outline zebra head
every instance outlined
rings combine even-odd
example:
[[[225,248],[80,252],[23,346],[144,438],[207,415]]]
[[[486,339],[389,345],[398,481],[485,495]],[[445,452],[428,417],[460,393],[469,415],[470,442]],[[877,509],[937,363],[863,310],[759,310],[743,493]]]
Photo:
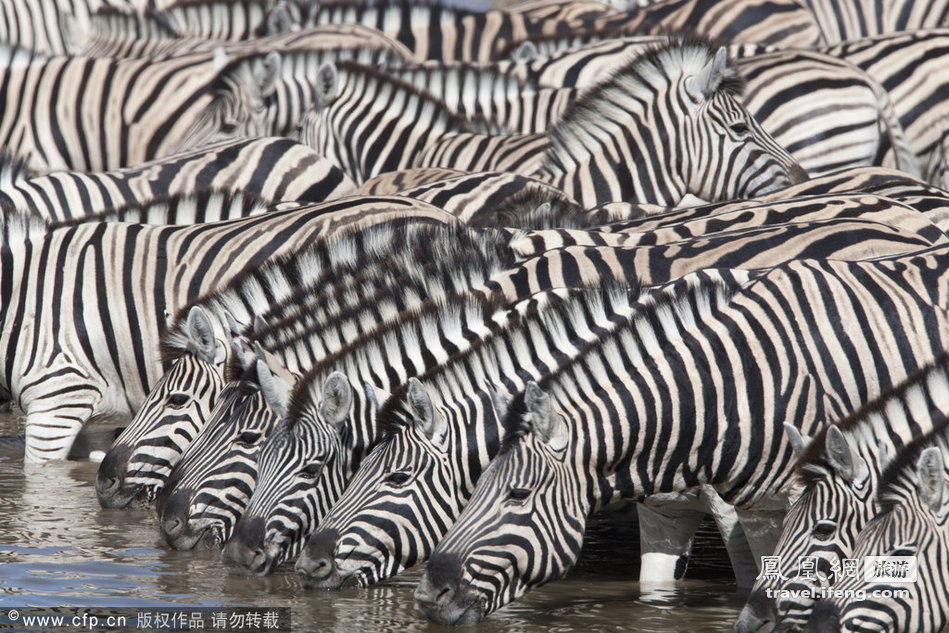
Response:
[[[246,506],[256,484],[256,461],[260,446],[277,421],[277,417],[269,408],[262,393],[257,375],[266,369],[261,368],[262,362],[252,355],[249,359],[244,359],[240,374],[223,388],[205,427],[175,466],[158,500],[160,527],[169,544],[178,549],[206,548],[223,543],[228,538]]]
[[[184,136],[179,150],[184,151],[222,141],[248,137],[275,136],[278,85],[283,57],[276,50],[265,54],[246,55],[225,64],[208,86],[207,90],[210,96],[210,103],[196,119]]]
[[[521,407],[515,402],[510,420],[514,423],[500,452],[479,479],[473,495],[456,522],[435,549],[415,593],[418,608],[429,619],[442,624],[472,624],[541,583],[561,577],[569,570],[579,555],[590,504],[577,485],[578,469],[573,460],[571,446],[576,443],[562,417],[552,409],[550,398],[533,383],[528,384]]]
[[[707,42],[675,40],[637,58],[586,93],[569,108],[550,132],[550,146],[542,171],[585,208],[616,201],[645,202],[675,206],[688,194],[709,202],[759,196],[807,179],[804,170],[756,121],[741,102],[742,83],[736,70],[728,63],[726,48],[714,49]]]
[[[453,412],[440,404],[417,378],[412,378],[393,394],[380,413],[380,426],[384,428],[384,437],[362,462],[343,493],[309,539],[296,567],[305,585],[331,589],[354,585],[368,585],[393,575],[427,557],[463,506],[460,477],[452,455],[462,449],[462,440],[451,433],[448,418]],[[489,398],[477,404],[489,415],[493,406]]]
[[[96,492],[101,505],[108,508],[124,508],[135,502],[147,503],[153,501],[184,451],[203,426],[223,384],[224,347],[215,338],[211,319],[201,307],[193,306],[186,319],[173,324],[165,338],[163,356],[173,364],[148,395],[142,407],[114,444],[99,467],[96,483]]]
[[[946,559],[949,554],[949,486],[947,482],[946,461],[949,454],[945,421],[940,429],[911,443],[887,469],[882,481],[879,499],[881,510],[859,533],[852,556],[862,567],[836,584],[831,599],[819,602],[815,607],[807,630],[818,632],[856,631],[933,633],[942,630],[949,621],[949,603],[945,589]],[[908,581],[902,574],[911,570],[915,563],[917,575],[914,582]],[[882,560],[868,557],[889,557]]]
[[[380,174],[413,167],[415,158],[432,142],[447,133],[478,130],[489,124],[477,116],[470,120],[451,111],[444,102],[422,89],[378,70],[371,65],[342,61],[324,63],[316,76],[316,102],[302,119],[299,139],[339,166],[353,181],[361,183]]]
[[[257,487],[228,544],[233,560],[259,575],[268,574],[280,563],[295,556],[312,530],[341,494],[352,471],[354,453],[364,450],[353,445],[363,444],[362,434],[354,428],[351,420],[373,418],[378,407],[374,388],[367,385],[364,392],[353,388],[348,378],[340,372],[333,372],[322,381],[309,374],[300,381],[297,393],[306,392],[308,396],[295,405],[263,447],[259,458]]]
[[[875,461],[876,443],[856,442],[836,425],[829,426],[813,440],[805,439],[795,427],[786,425],[792,446],[801,457],[799,469],[805,488],[791,506],[784,520],[781,535],[770,560],[778,566],[760,575],[735,627],[737,633],[768,631],[780,620],[782,629],[792,630],[806,622],[818,591],[834,582],[842,560],[850,556],[858,532],[876,510],[872,500],[877,470],[868,465]],[[803,560],[809,560],[807,567],[802,569]]]

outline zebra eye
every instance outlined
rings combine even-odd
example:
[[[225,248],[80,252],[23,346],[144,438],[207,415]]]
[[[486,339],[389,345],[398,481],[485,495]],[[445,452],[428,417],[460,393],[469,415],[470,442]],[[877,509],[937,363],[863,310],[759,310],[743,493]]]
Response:
[[[909,546],[904,546],[899,548],[894,549],[890,554],[890,556],[899,557],[907,557],[916,555],[916,548]]]
[[[837,528],[836,523],[829,521],[820,521],[813,529],[812,534],[817,541],[826,541],[833,537]]]
[[[243,431],[235,441],[240,445],[246,447],[250,447],[256,444],[259,440],[261,436],[260,432],[254,431]]]
[[[323,465],[320,463],[312,463],[303,468],[299,473],[299,477],[303,479],[310,480],[316,479],[320,473],[322,469]]]
[[[509,493],[509,499],[516,501],[523,501],[527,499],[531,494],[531,490],[527,488],[512,488]]]
[[[238,127],[236,122],[232,120],[227,120],[222,123],[221,128],[221,132],[225,134],[233,134],[237,131]]]
[[[168,398],[167,403],[169,407],[176,408],[180,408],[186,405],[190,401],[190,397],[186,394],[178,392],[179,393],[172,393]]]
[[[395,472],[388,475],[385,479],[386,483],[397,487],[402,486],[408,483],[411,478],[410,473],[404,472]]]
[[[739,136],[743,136],[748,134],[750,130],[747,124],[743,121],[737,121],[729,125],[730,130]]]

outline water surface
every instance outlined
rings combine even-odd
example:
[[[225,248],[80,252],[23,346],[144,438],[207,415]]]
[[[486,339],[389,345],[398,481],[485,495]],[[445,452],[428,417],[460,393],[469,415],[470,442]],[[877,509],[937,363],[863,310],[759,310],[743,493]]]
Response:
[[[98,506],[93,485],[97,465],[89,462],[58,462],[24,469],[21,446],[0,442],[0,615],[9,608],[74,606],[173,608],[191,606],[221,606],[292,607],[294,630],[331,633],[374,632],[412,633],[450,630],[423,620],[415,611],[412,593],[420,572],[416,570],[380,586],[335,592],[303,591],[289,564],[267,579],[236,575],[220,563],[216,552],[178,552],[164,546],[152,510],[106,510]],[[561,633],[639,631],[649,633],[729,631],[742,603],[718,548],[711,546],[696,552],[688,579],[673,591],[642,592],[634,580],[638,573],[638,550],[635,530],[628,511],[610,512],[592,522],[582,558],[569,578],[539,588],[523,599],[496,612],[478,626],[455,629],[483,633]],[[0,435],[22,433],[12,415],[1,415]],[[702,543],[713,542],[706,530]]]

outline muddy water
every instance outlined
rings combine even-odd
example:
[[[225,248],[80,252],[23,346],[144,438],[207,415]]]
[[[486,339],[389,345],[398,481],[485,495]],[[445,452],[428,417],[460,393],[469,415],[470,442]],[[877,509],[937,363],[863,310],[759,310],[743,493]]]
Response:
[[[69,606],[172,608],[187,606],[222,606],[291,607],[294,630],[333,633],[446,631],[444,627],[427,623],[416,614],[412,594],[418,575],[417,571],[380,586],[329,593],[302,590],[289,565],[265,579],[230,574],[213,552],[179,552],[165,548],[150,510],[118,511],[99,509],[93,486],[97,465],[86,462],[61,462],[23,469],[21,446],[0,442],[0,619],[9,608]],[[638,572],[638,550],[628,511],[608,513],[592,523],[582,559],[570,577],[538,589],[525,598],[493,614],[481,625],[456,630],[498,633],[531,632],[686,632],[729,631],[742,603],[723,566],[721,552],[711,546],[697,552],[690,571],[691,578],[673,591],[644,593],[634,581]],[[0,436],[18,432],[13,416],[0,416]]]

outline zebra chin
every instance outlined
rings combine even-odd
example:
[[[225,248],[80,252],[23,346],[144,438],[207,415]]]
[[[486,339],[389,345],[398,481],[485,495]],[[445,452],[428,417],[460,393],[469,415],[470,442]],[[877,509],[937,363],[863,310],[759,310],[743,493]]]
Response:
[[[95,486],[97,497],[101,507],[109,509],[122,509],[133,507],[145,506],[153,502],[159,491],[158,487],[135,483],[131,484],[127,483],[128,466],[132,451],[132,446],[119,446],[110,450],[100,464],[96,478]]]
[[[481,596],[462,580],[462,566],[460,557],[452,554],[436,554],[429,561],[425,571],[414,593],[417,609],[428,619],[441,625],[466,625],[477,624],[488,615],[487,599]]]
[[[774,630],[777,619],[777,606],[774,600],[767,597],[765,591],[760,589],[751,593],[734,626],[735,633],[770,633]]]

